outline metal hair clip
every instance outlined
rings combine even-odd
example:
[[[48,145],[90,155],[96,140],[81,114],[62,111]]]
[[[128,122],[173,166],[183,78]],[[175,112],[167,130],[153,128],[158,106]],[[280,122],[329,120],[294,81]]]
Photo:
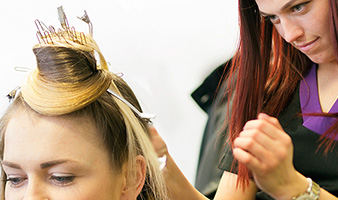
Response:
[[[38,30],[38,32],[42,33],[46,31],[48,31],[48,27],[41,21],[37,19],[34,21],[34,22]]]
[[[51,41],[53,41],[52,40],[48,31],[48,27],[41,21],[37,19],[34,22],[38,30],[36,34],[37,37],[40,44],[41,44],[40,38],[45,44],[48,44],[48,37],[49,37]],[[52,43],[54,42],[52,42],[50,42]]]
[[[46,38],[47,44],[54,44],[54,43],[50,34],[50,32],[46,31],[44,33],[44,38]],[[48,41],[48,37],[49,39],[51,41]]]
[[[10,103],[14,100],[19,89],[20,91],[21,87],[17,86],[18,87],[15,87],[12,91],[8,93],[7,98],[8,98]]]
[[[57,7],[59,20],[61,24],[61,27],[65,30],[69,30],[69,26],[68,21],[66,17],[65,13],[62,6],[58,7],[58,9]]]
[[[15,71],[22,72],[29,72],[30,70],[31,69],[27,67],[23,67],[15,66],[14,69]]]
[[[39,42],[39,44],[41,44],[40,37],[42,39],[45,44],[46,44],[45,40],[44,40],[42,35],[40,31],[37,31],[36,35]]]
[[[84,12],[85,13],[82,17],[78,17],[78,18],[87,23],[89,27],[89,31],[92,37],[93,35],[93,26],[85,9]]]
[[[151,119],[153,119],[157,116],[155,114],[147,113],[142,113],[138,110],[131,104],[126,100],[114,92],[109,89],[106,91],[109,92],[109,93],[117,98],[127,105],[129,107],[142,119],[148,120],[150,123],[151,125]]]
[[[56,35],[61,42],[62,38],[67,44],[70,44],[70,42],[74,42],[83,45],[87,44],[86,37],[84,33],[83,32],[77,33],[74,27],[70,27],[65,13],[62,6],[61,6],[57,8],[59,22],[60,20],[61,27],[56,32],[56,29],[52,26],[47,27],[43,22],[38,20],[38,19],[35,20],[35,24],[37,28],[37,32],[36,35],[40,44],[54,44],[53,37],[54,39]],[[85,10],[85,14],[84,17],[80,18],[88,24],[90,29],[90,33],[91,35],[93,31],[92,29],[92,25],[86,12]]]

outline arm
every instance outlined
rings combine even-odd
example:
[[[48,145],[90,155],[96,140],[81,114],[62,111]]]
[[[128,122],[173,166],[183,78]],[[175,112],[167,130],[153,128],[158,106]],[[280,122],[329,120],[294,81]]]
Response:
[[[240,187],[236,189],[237,175],[229,172],[225,171],[222,176],[216,195],[214,199],[217,200],[253,200],[255,199],[255,195],[259,189],[255,186],[254,182],[250,181],[250,183],[249,187],[244,190],[246,191],[243,191]]]
[[[276,199],[281,200],[289,200],[293,197],[304,192],[308,186],[308,183],[305,177],[297,171],[295,169],[293,165],[293,145],[290,137],[284,131],[276,118],[271,117],[265,114],[259,114],[258,119],[247,122],[239,136],[234,142],[235,147],[233,151],[234,157],[247,166],[252,171],[254,179],[258,187]],[[320,200],[325,200],[338,199],[323,189],[320,189]]]
[[[188,199],[201,200],[207,200],[207,198],[194,188],[192,184],[188,181],[184,175],[180,170],[174,161],[172,157],[168,154],[167,155],[167,164],[163,171],[164,176],[166,183],[168,191],[168,195],[169,199],[176,200],[184,200]]]
[[[188,199],[201,200],[206,200],[207,198],[205,197],[193,187],[193,185],[189,182],[176,164],[172,157],[168,152],[166,144],[157,132],[155,128],[149,127],[152,142],[155,149],[159,157],[166,155],[167,157],[166,166],[162,170],[165,181],[167,186],[168,194],[168,198],[174,200],[184,200]]]
[[[163,174],[165,179],[168,191],[168,198],[174,200],[184,200],[188,199],[201,200],[206,200],[207,198],[196,189],[193,186],[186,178],[178,167],[173,159],[168,152],[166,145],[163,140],[154,128],[150,126],[151,139],[158,156],[167,155],[167,162],[166,166],[163,170]],[[250,183],[250,187],[243,192],[240,188],[236,188],[237,175],[233,174],[229,172],[224,172],[219,186],[216,195],[215,200],[241,200],[245,199],[248,200],[255,199],[255,193],[257,192],[257,188],[253,182]]]

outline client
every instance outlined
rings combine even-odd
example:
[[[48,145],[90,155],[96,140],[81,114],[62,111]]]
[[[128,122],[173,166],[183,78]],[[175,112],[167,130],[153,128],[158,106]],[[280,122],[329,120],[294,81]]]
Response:
[[[0,153],[3,183],[1,189],[2,199],[98,199],[102,200],[121,199],[136,199],[157,200],[166,199],[165,188],[158,161],[150,140],[147,125],[150,119],[145,119],[135,96],[129,86],[117,75],[109,72],[107,64],[99,48],[93,39],[91,34],[86,35],[78,32],[68,26],[68,22],[61,23],[63,28],[57,31],[51,26],[47,29],[43,23],[37,20],[39,43],[32,48],[37,60],[37,68],[29,74],[27,80],[21,87],[20,93],[13,90],[9,95],[13,102],[0,120],[0,132],[1,136]],[[99,58],[99,62],[94,58],[97,54]]]

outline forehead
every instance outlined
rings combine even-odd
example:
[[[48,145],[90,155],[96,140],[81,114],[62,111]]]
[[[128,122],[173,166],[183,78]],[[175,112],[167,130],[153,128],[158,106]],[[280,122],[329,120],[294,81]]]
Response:
[[[104,150],[98,137],[98,134],[93,124],[88,120],[84,118],[54,117],[41,116],[31,111],[24,110],[15,112],[9,122],[5,133],[4,154],[4,158],[14,162],[18,162],[24,158],[28,161],[31,161],[39,159],[44,160],[69,157],[73,158],[75,160],[90,160],[89,154],[92,156],[93,152],[102,154]]]
[[[305,0],[256,0],[256,2],[260,11],[266,13],[278,13],[283,11],[289,7],[296,4],[301,2]]]

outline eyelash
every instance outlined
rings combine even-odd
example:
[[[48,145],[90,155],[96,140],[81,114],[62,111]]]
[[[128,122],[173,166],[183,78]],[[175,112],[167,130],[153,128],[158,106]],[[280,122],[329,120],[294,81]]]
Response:
[[[76,176],[57,176],[53,175],[48,178],[52,181],[57,185],[62,186],[67,186],[69,185],[74,181],[75,177]]]
[[[74,181],[75,177],[76,176],[57,176],[53,175],[48,179],[50,180],[55,184],[59,186],[67,186],[71,184]],[[10,184],[10,187],[17,188],[21,186],[26,179],[27,178],[21,177],[10,177],[12,178],[8,178],[2,181],[6,182],[4,183]]]
[[[295,12],[299,13],[303,11],[305,6],[311,1],[306,1],[308,2],[301,3],[296,5],[292,7],[291,6],[291,10],[294,14]],[[266,19],[264,20],[269,21],[274,24],[274,23],[278,23],[277,21],[278,17],[275,15],[268,15],[263,17]],[[272,19],[275,18],[277,19]]]
[[[309,2],[308,0],[307,2],[301,3],[296,5],[291,8],[292,11],[295,12],[301,12],[304,8]]]
[[[23,182],[24,181],[27,179],[23,177],[11,177],[13,178],[8,178],[4,181],[7,183],[9,182],[10,186],[15,188],[20,187],[20,186]]]
[[[275,15],[266,15],[268,16],[264,16],[265,21],[271,21],[269,22],[274,23],[273,21],[275,20],[271,19],[277,16]]]

